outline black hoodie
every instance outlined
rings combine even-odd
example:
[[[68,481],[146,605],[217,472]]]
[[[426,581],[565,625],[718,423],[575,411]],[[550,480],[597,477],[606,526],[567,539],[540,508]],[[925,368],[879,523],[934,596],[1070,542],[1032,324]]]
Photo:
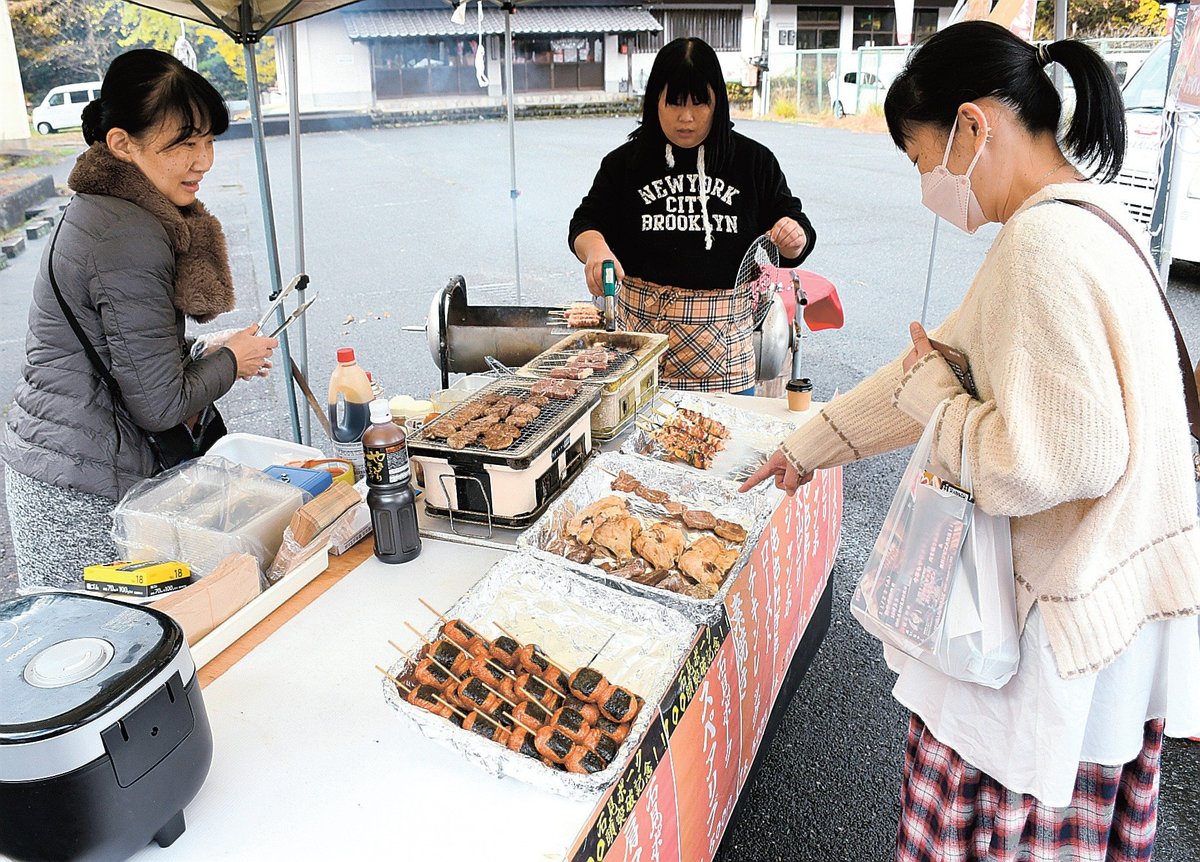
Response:
[[[696,149],[673,148],[675,168],[668,168],[665,150],[641,156],[637,141],[630,141],[605,156],[591,188],[574,213],[568,233],[571,251],[580,232],[597,229],[605,238],[627,275],[666,285],[697,289],[733,289],[739,265],[753,240],[768,231],[781,217],[792,217],[806,232],[808,242],[799,259],[781,259],[782,266],[797,266],[815,247],[816,234],[798,199],[792,195],[776,158],[766,147],[733,131],[724,167],[706,170],[707,201],[702,203]],[[713,246],[706,251],[705,202]]]

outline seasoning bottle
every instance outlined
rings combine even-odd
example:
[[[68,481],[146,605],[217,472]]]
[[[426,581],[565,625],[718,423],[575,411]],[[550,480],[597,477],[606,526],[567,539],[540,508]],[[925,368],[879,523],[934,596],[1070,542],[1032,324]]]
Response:
[[[403,563],[415,558],[421,553],[421,542],[417,520],[415,496],[410,486],[410,470],[405,431],[401,425],[393,422],[388,401],[379,398],[370,403],[370,424],[362,438],[366,468],[367,498],[374,534],[375,556],[385,563]]]
[[[362,476],[364,469],[362,437],[369,423],[370,412],[369,405],[373,398],[370,381],[365,371],[357,365],[353,348],[342,348],[337,351],[338,364],[331,377],[328,395],[328,413],[335,456],[353,463],[357,479]]]
[[[372,392],[375,399],[382,398],[384,397],[383,389],[382,386],[375,377],[372,372],[368,371],[366,373]]]

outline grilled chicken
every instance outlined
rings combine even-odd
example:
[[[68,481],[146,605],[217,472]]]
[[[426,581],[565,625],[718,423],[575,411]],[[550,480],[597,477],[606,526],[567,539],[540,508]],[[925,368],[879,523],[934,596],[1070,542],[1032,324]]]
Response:
[[[656,569],[670,569],[684,550],[685,542],[682,531],[676,527],[661,521],[652,525],[634,540],[633,548]]]
[[[592,538],[594,544],[608,551],[618,560],[628,560],[632,555],[632,542],[642,531],[641,522],[636,518],[629,515],[623,515],[609,518],[595,528]]]

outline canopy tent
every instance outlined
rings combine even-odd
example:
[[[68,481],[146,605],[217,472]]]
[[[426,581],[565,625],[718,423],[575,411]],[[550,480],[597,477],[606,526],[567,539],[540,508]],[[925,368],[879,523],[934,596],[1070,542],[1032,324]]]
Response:
[[[353,3],[357,0],[129,0],[137,5],[218,28],[244,49],[252,127],[267,248],[272,301],[283,289],[260,103],[260,91],[254,47],[273,28],[294,23]],[[289,88],[295,195],[298,261],[303,269],[303,229],[299,161],[298,95],[294,83]],[[289,336],[286,330],[279,335],[293,438],[297,443],[308,437],[302,434],[296,391],[291,372],[292,362]],[[301,329],[300,371],[307,373],[307,348],[302,316]],[[287,312],[281,302],[276,310],[277,323],[282,326]],[[289,40],[289,53],[294,58],[294,40]],[[297,305],[305,301],[301,291]],[[306,430],[308,406],[305,402]]]

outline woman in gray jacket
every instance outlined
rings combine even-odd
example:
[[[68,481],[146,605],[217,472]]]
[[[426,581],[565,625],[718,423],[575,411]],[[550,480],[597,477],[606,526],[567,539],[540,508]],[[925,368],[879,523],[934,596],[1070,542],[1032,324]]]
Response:
[[[239,380],[266,373],[275,339],[256,337],[253,326],[232,336],[223,347],[193,361],[185,341],[185,316],[203,323],[234,307],[234,293],[221,224],[195,199],[200,181],[213,164],[213,138],[227,130],[229,119],[223,99],[208,82],[167,53],[137,49],[115,59],[104,79],[101,96],[83,110],[83,134],[90,148],[80,156],[67,182],[76,194],[41,262],[29,315],[26,360],[7,418],[2,447],[8,508],[21,591],[80,585],[84,565],[111,561],[117,554],[109,533],[114,505],[132,485],[158,471],[147,437],[185,423],[190,424]],[[121,393],[119,404],[114,402],[55,295],[51,273],[64,302]]]

